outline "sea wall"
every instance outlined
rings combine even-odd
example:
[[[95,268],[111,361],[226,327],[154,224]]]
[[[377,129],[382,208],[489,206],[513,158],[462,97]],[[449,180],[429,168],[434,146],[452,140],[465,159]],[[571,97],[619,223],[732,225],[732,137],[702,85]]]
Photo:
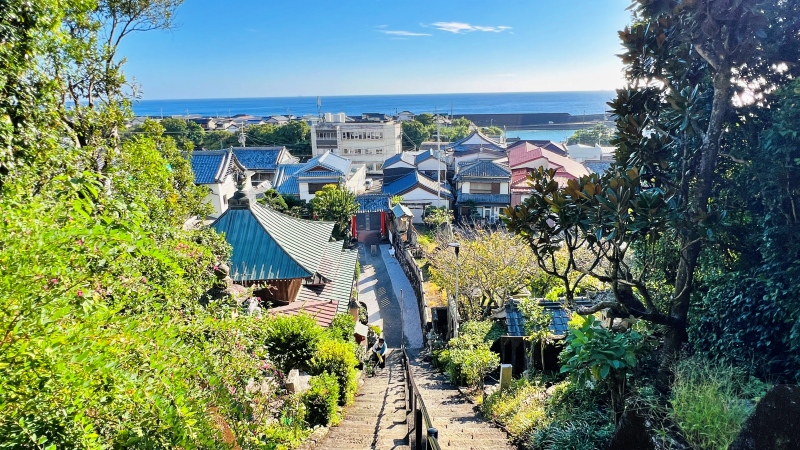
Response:
[[[603,114],[572,115],[568,113],[515,113],[511,114],[472,114],[456,115],[453,117],[464,117],[470,120],[477,126],[484,127],[493,126],[504,127],[507,129],[578,129],[590,125],[608,120],[608,116]]]

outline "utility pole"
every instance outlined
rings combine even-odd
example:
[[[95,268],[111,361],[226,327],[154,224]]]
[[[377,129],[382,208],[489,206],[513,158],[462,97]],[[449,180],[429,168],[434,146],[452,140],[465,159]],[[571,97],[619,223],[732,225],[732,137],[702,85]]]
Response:
[[[440,129],[440,125],[441,121],[437,114],[436,120],[437,126],[437,158],[438,162],[437,173],[437,207],[441,208],[441,148]]]
[[[242,123],[240,127],[240,135],[238,140],[242,147],[246,147],[246,136],[244,130],[244,123]]]

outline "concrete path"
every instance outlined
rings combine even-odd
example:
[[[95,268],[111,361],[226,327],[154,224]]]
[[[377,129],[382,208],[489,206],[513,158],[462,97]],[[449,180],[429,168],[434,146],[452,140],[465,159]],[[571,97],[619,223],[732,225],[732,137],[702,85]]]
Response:
[[[417,301],[412,288],[399,264],[389,253],[390,246],[386,244],[377,246],[376,255],[371,254],[371,246],[362,244],[358,246],[361,266],[361,273],[358,284],[359,296],[359,301],[366,304],[369,313],[368,324],[379,326],[383,331],[386,338],[387,346],[399,348],[401,339],[401,315],[399,301],[401,288],[403,291],[403,299],[405,315],[405,326],[406,346],[410,348],[421,348],[423,344]]]
[[[319,449],[340,449],[344,450],[373,449],[407,449],[407,427],[405,405],[405,378],[401,360],[401,352],[397,349],[388,349],[385,369],[379,369],[374,377],[364,378],[354,403],[345,409],[343,421],[337,427],[332,427],[326,438],[314,446]]]
[[[445,375],[434,370],[431,364],[419,357],[418,352],[410,351],[409,356],[409,362],[413,377],[421,394],[434,426],[438,429],[439,443],[442,448],[458,448],[462,450],[510,450],[516,448],[510,443],[506,433],[483,419],[477,407],[465,399],[455,387],[450,384]]]

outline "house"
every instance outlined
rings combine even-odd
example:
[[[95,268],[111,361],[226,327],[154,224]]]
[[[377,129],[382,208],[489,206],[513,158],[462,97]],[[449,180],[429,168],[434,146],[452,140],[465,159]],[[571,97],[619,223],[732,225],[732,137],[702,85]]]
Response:
[[[344,113],[333,114],[325,112],[322,122],[311,126],[312,156],[316,157],[326,152],[333,152],[350,160],[355,164],[365,165],[367,173],[380,174],[387,159],[401,152],[401,137],[402,131],[401,124],[384,114],[366,113],[359,118],[350,120]]]
[[[508,162],[512,173],[511,190],[511,206],[516,206],[529,197],[530,187],[527,179],[527,175],[540,168],[556,170],[555,179],[561,186],[565,186],[568,180],[580,178],[591,173],[584,165],[567,157],[533,144],[528,141],[520,141],[508,148]]]
[[[437,178],[437,171],[440,180],[445,180],[447,176],[447,167],[445,163],[437,158],[435,151],[429,150],[424,151],[410,151],[402,152],[386,160],[383,169],[383,181],[384,185],[388,184],[410,172],[417,170],[432,178]]]
[[[615,147],[605,147],[597,145],[591,146],[580,144],[575,144],[566,146],[570,158],[580,162],[588,160],[599,161],[606,160],[610,161],[614,159]]]
[[[527,142],[534,145],[564,156],[568,156],[568,153],[564,144],[560,144],[549,140],[520,140],[514,143],[515,145],[521,142]],[[509,149],[511,146],[509,144]]]
[[[273,146],[271,147],[237,147],[231,148],[234,154],[243,167],[247,170],[252,172],[252,180],[253,185],[258,185],[266,181],[273,182],[279,165],[282,164],[294,164],[299,161],[296,157],[292,156],[285,146]]]
[[[459,218],[480,218],[493,223],[498,220],[502,209],[510,205],[510,193],[511,171],[507,165],[488,160],[480,159],[464,163],[458,167],[454,180],[456,187],[456,212]]]
[[[270,124],[280,126],[288,124],[290,120],[288,117],[280,115],[274,115],[276,116],[271,116],[264,121],[266,124]]]
[[[215,119],[210,117],[203,117],[199,118],[191,118],[187,121],[193,122],[199,125],[202,129],[206,131],[213,130],[216,128],[217,123]]]
[[[406,110],[397,114],[397,121],[402,122],[408,121],[412,121],[415,119],[415,115],[411,112]]]
[[[506,156],[506,145],[489,138],[477,129],[467,136],[457,141],[450,143],[445,149],[448,158],[448,162],[451,167],[457,167],[459,164],[480,159],[485,160],[495,160],[502,161]]]
[[[245,167],[240,163],[231,149],[226,150],[194,151],[191,157],[191,164],[195,179],[195,184],[207,187],[209,191],[206,200],[213,206],[215,218],[227,210],[229,200],[237,190],[237,182],[243,180],[245,176]]]
[[[451,209],[453,197],[451,190],[446,182],[439,184],[436,179],[431,178],[417,170],[414,170],[387,185],[384,179],[383,193],[388,196],[402,196],[403,200],[402,205],[408,209],[414,216],[413,223],[422,223],[424,210],[428,206],[445,207]]]
[[[303,164],[279,164],[273,183],[277,191],[283,195],[290,195],[306,201],[311,200],[322,187],[328,184],[337,184],[357,194],[362,191],[365,183],[365,171],[363,165],[355,165],[349,160],[333,153],[327,152],[314,158]]]
[[[249,200],[241,190],[229,200],[229,208],[210,226],[218,232],[224,233],[226,241],[231,245],[230,276],[236,284],[254,288],[254,293],[262,302],[292,307],[284,311],[279,308],[274,308],[273,313],[297,311],[301,310],[325,312],[323,325],[327,325],[336,313],[346,313],[354,287],[357,252],[343,249],[343,241],[330,241],[334,223],[304,220],[282,214]]]

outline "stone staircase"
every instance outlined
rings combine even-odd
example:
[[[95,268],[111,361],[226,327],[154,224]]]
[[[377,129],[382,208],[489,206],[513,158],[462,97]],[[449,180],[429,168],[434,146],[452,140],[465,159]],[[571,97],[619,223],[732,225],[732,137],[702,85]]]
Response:
[[[509,442],[507,434],[487,421],[483,420],[476,406],[466,400],[455,387],[450,384],[445,375],[434,370],[431,364],[413,355],[409,355],[412,374],[423,399],[433,424],[437,428],[439,445],[443,448],[458,448],[462,450],[502,450],[506,449],[510,450],[516,448]]]
[[[313,447],[319,449],[345,449],[349,450],[368,449],[386,450],[391,449],[408,449],[405,401],[405,378],[402,363],[402,355],[400,349],[388,349],[385,369],[379,369],[374,377],[365,377],[353,404],[345,409],[343,419],[339,425],[331,428],[326,438]]]

